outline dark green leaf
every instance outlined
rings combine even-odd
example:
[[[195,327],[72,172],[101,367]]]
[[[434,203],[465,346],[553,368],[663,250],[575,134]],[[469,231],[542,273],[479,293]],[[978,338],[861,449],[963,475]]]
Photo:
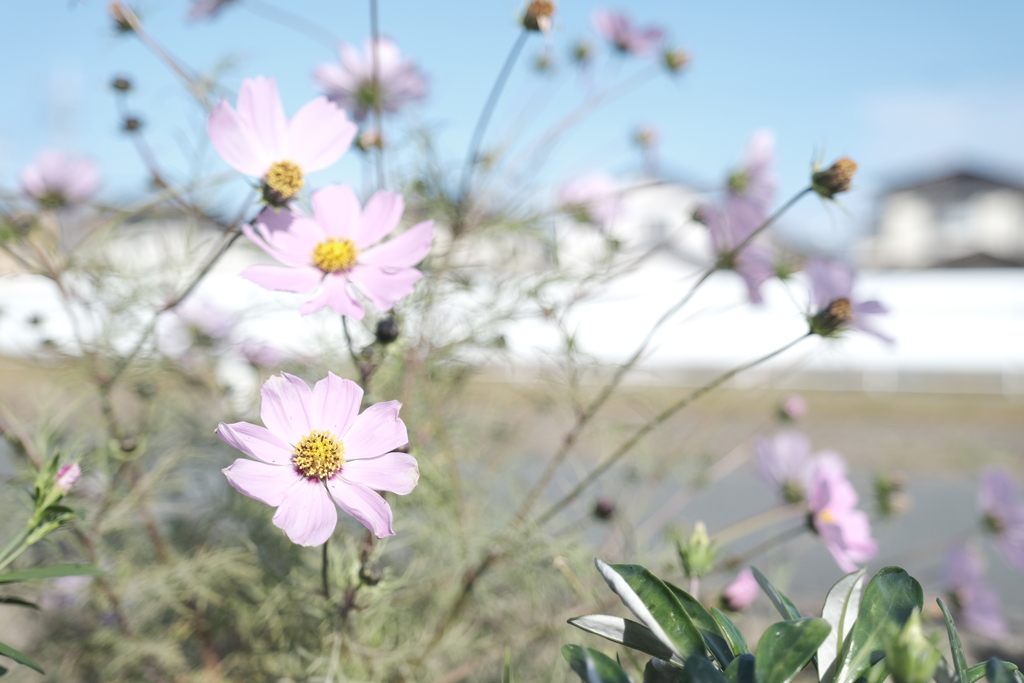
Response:
[[[102,571],[90,565],[54,565],[54,566],[18,571],[0,575],[0,584],[24,581],[36,579],[56,578],[70,576],[94,576],[103,575]]]
[[[711,611],[712,616],[718,624],[728,643],[734,655],[749,654],[749,649],[744,637],[738,628],[727,615],[720,610],[713,607]]]
[[[755,683],[755,657],[748,653],[737,655],[727,668],[725,673],[728,683]]]
[[[954,670],[958,681],[961,683],[966,680],[968,676],[966,659],[960,639],[951,615],[947,607],[942,599],[938,597],[937,602],[944,616],[946,624],[949,643],[953,659]]]
[[[992,657],[986,662],[985,675],[990,683],[1016,683],[1016,677],[1014,673],[1017,669],[1017,667],[996,657]]]
[[[564,645],[562,649],[562,654],[573,670],[586,683],[632,683],[630,678],[617,662],[600,652],[592,649],[574,645]]]
[[[668,586],[646,569],[637,565],[608,565],[599,560],[595,560],[598,569],[609,586],[620,598],[627,608],[681,659],[696,655],[705,655],[706,651],[701,633],[688,616],[677,598]]]
[[[43,669],[29,656],[9,646],[4,643],[0,642],[0,655],[11,658],[17,662],[36,670],[40,673],[45,673]]]
[[[0,604],[7,604],[21,606],[39,610],[39,606],[34,603],[16,597],[8,596],[0,596]]]
[[[831,626],[822,618],[806,618],[779,622],[769,627],[762,636],[757,646],[755,664],[755,683],[789,683],[810,661],[831,630]]]
[[[660,641],[649,628],[643,625],[627,619],[605,615],[590,615],[570,619],[568,623],[588,632],[664,660],[675,659],[681,666],[682,660],[675,657],[671,649]]]
[[[652,658],[647,664],[644,671],[643,683],[683,683],[683,669],[673,665],[659,658]]]
[[[919,583],[899,567],[886,567],[879,571],[870,581],[864,591],[857,618],[836,660],[836,671],[834,683],[853,683],[873,664],[872,653],[883,651],[887,643],[898,634],[915,609],[921,609],[923,602],[923,592]]]
[[[986,675],[986,669],[988,662],[983,662],[967,668],[966,683],[975,683]],[[1015,672],[1018,671],[1018,666],[1010,662],[1003,661],[1004,666],[1011,672]]]
[[[829,591],[822,610],[822,617],[832,626],[832,630],[818,651],[816,664],[819,672],[819,680],[823,681],[831,679],[834,675],[836,657],[855,621],[864,587],[865,570],[863,568],[840,579]]]
[[[673,593],[690,619],[700,632],[706,647],[724,669],[734,657],[732,650],[717,622],[699,602],[688,593],[670,583],[665,583]]]
[[[800,614],[793,603],[786,596],[776,589],[766,577],[755,567],[751,567],[753,575],[767,596],[782,616],[787,620],[795,620],[801,618]]]
[[[723,673],[716,668],[712,661],[706,657],[700,656],[688,658],[685,662],[683,670],[683,683],[727,683]]]

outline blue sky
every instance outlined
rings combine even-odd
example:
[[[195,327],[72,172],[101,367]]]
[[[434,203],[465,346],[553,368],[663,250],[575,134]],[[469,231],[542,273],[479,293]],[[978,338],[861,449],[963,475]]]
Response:
[[[658,156],[665,170],[700,183],[714,184],[736,162],[751,131],[766,127],[776,131],[779,155],[780,201],[805,183],[808,166],[816,154],[853,156],[861,165],[857,192],[847,195],[845,210],[825,208],[810,200],[789,218],[788,229],[823,247],[833,247],[870,223],[875,195],[888,184],[965,165],[994,169],[1024,179],[1024,48],[1019,27],[1024,25],[1024,2],[959,2],[688,2],[651,0],[628,3],[636,21],[665,25],[674,42],[692,53],[692,65],[681,78],[657,78],[589,119],[554,153],[547,177],[552,184],[567,175],[599,167],[623,175],[636,174],[641,162],[628,137],[638,124],[654,125],[662,132]],[[106,85],[114,74],[129,74],[138,85],[131,104],[146,124],[150,145],[180,179],[200,160],[208,174],[225,168],[203,144],[203,115],[162,65],[133,38],[114,35],[103,0],[38,0],[30,3],[4,3],[0,16],[6,31],[0,50],[6,104],[0,108],[0,182],[11,187],[19,169],[43,147],[59,145],[92,155],[103,165],[106,197],[126,199],[141,193],[142,166],[127,139],[119,132],[114,98]],[[473,122],[517,31],[515,20],[523,5],[511,0],[380,0],[381,30],[420,63],[432,82],[430,99],[407,116],[387,125],[394,132],[425,124],[437,133],[440,150],[453,165],[464,152]],[[290,113],[316,94],[309,75],[315,64],[333,59],[330,48],[257,15],[241,0],[210,22],[187,21],[188,0],[137,0],[148,29],[173,53],[199,72],[221,68],[222,82],[233,89],[245,76],[274,75]],[[539,132],[588,90],[564,57],[572,40],[593,36],[588,18],[597,3],[562,1],[551,45],[560,67],[552,78],[537,77],[529,68],[530,58],[544,48],[543,38],[534,37],[493,121],[492,142],[524,108],[537,109],[537,120],[524,134]],[[368,3],[337,0],[275,0],[345,41],[362,43],[368,32]],[[591,76],[598,83],[610,83],[645,67],[640,61],[615,59],[604,53]],[[313,182],[360,182],[360,159],[354,153]]]

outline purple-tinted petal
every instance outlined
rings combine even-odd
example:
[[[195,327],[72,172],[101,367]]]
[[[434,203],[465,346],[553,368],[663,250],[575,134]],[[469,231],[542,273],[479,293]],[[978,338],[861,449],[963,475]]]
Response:
[[[267,206],[257,215],[257,223],[262,225],[265,231],[271,234],[278,231],[287,231],[295,218],[303,216],[300,212],[294,211],[288,208],[278,208]]]
[[[275,80],[260,76],[254,79],[243,79],[236,104],[238,115],[245,119],[250,129],[269,158],[276,161],[285,159],[287,122],[281,103]]]
[[[420,263],[429,254],[434,232],[434,224],[432,219],[418,224],[401,234],[385,242],[367,249],[360,254],[359,263],[384,268],[393,268],[412,267]]]
[[[259,264],[247,268],[241,273],[242,277],[269,290],[304,293],[314,290],[324,276],[323,272],[313,266],[299,267],[279,266]]]
[[[889,309],[883,304],[876,300],[870,300],[866,301],[856,302],[853,305],[853,310],[855,315],[864,314],[870,315],[885,314],[889,314]]]
[[[759,472],[766,482],[775,487],[781,488],[787,485],[797,485],[804,486],[806,473],[809,467],[809,460],[811,451],[810,440],[805,434],[796,430],[783,430],[772,438],[760,437],[754,441],[754,461]]]
[[[344,185],[331,185],[314,192],[311,198],[315,219],[322,228],[326,236],[352,239],[360,247],[359,237],[362,229],[361,209],[359,201],[351,187]]]
[[[317,382],[314,386],[311,407],[312,420],[316,423],[318,429],[327,429],[340,438],[346,434],[358,414],[364,391],[353,381],[341,378],[329,372],[327,377]]]
[[[723,601],[729,609],[739,611],[748,607],[756,600],[761,590],[751,570],[748,566],[740,572],[735,580],[725,588],[722,595]]]
[[[338,476],[327,481],[327,486],[335,502],[347,513],[356,519],[379,538],[394,535],[392,527],[392,512],[390,506],[380,495],[363,485],[348,482]]]
[[[378,267],[365,265],[355,265],[348,275],[353,284],[381,311],[388,311],[400,300],[413,292],[414,284],[423,277],[421,272],[413,268],[383,269]]]
[[[305,546],[314,546],[321,545],[327,541],[335,529],[337,521],[337,510],[322,481],[299,477],[284,493],[282,501],[273,518],[273,523],[284,531],[292,542]]]
[[[259,142],[244,120],[223,100],[209,115],[207,125],[208,134],[215,149],[228,164],[240,172],[253,176],[263,176],[272,161],[264,152]]]
[[[348,283],[344,276],[339,273],[327,275],[324,279],[320,290],[314,297],[300,306],[300,314],[305,315],[313,314],[326,306],[331,308],[340,315],[346,315],[356,320],[361,320],[365,313],[363,306],[349,290]]]
[[[279,465],[285,465],[291,462],[293,446],[266,428],[244,422],[229,424],[221,423],[214,432],[224,442],[250,456],[264,462]]]
[[[291,120],[288,127],[288,150],[289,158],[299,165],[307,173],[325,168],[336,162],[350,146],[357,132],[357,126],[349,120],[344,111],[323,97],[318,97],[301,108]]]
[[[1015,483],[1006,471],[998,469],[989,469],[982,474],[979,481],[977,499],[977,507],[979,512],[984,515],[989,515],[1001,521],[1008,516],[1018,504],[1018,497]]]
[[[392,452],[377,457],[360,459],[346,462],[340,473],[345,480],[352,483],[360,484],[377,491],[387,491],[402,495],[410,493],[419,481],[418,463],[414,457],[404,453]]]
[[[853,270],[847,265],[837,262],[814,258],[809,261],[805,269],[811,282],[814,304],[819,310],[827,306],[837,299],[843,298],[850,299],[852,295],[854,276]]]
[[[222,470],[231,485],[241,493],[269,505],[276,507],[284,501],[285,492],[301,478],[292,466],[287,466],[267,464],[245,459],[238,459],[230,466]]]
[[[408,443],[408,436],[406,427],[398,415],[401,405],[397,400],[375,404],[359,415],[342,438],[346,449],[345,460],[352,460],[375,457],[392,451]]]
[[[310,408],[312,400],[312,392],[304,380],[286,373],[269,377],[264,383],[261,390],[261,418],[269,430],[293,446],[305,435],[318,427],[310,422]]]
[[[362,212],[361,229],[356,240],[359,249],[367,249],[378,242],[393,231],[398,224],[404,211],[404,200],[401,194],[385,191],[378,191],[370,198]]]
[[[257,227],[261,231],[258,233],[248,224],[242,226],[242,232],[255,244],[266,253],[282,263],[290,265],[304,265],[308,261],[299,259],[296,255],[285,252],[279,249],[268,241],[269,231],[263,230],[261,225],[258,222]]]

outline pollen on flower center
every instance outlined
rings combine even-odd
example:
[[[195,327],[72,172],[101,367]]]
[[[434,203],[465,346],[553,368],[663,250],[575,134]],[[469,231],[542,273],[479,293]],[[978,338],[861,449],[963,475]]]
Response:
[[[325,479],[337,473],[345,463],[343,442],[330,431],[322,430],[314,430],[300,439],[293,451],[292,462],[300,473],[308,478]]]
[[[346,270],[352,266],[356,261],[358,250],[352,240],[345,238],[331,238],[317,244],[313,253],[313,264],[325,273],[331,273]]]
[[[283,199],[289,198],[296,194],[303,188],[305,183],[301,167],[297,163],[287,160],[273,162],[265,175],[264,180],[266,186],[275,192]]]
[[[818,514],[818,518],[821,523],[828,524],[834,524],[836,520],[835,517],[831,511],[827,509],[823,509]]]

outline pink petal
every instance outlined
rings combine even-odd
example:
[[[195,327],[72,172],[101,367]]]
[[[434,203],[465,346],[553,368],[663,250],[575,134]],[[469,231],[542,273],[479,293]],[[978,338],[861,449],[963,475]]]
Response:
[[[349,120],[344,111],[323,97],[318,97],[301,108],[289,123],[287,136],[289,158],[299,165],[305,173],[323,169],[336,162],[350,146],[357,132],[357,126]]]
[[[418,264],[429,254],[434,232],[434,224],[432,220],[427,220],[414,226],[405,232],[383,243],[368,249],[360,254],[358,261],[362,264],[378,266],[384,268],[412,267]]]
[[[241,86],[236,106],[239,115],[247,121],[251,130],[265,152],[274,161],[285,159],[287,122],[274,79],[261,76],[254,79],[245,79]]]
[[[303,215],[286,208],[278,208],[267,206],[257,216],[257,223],[262,225],[265,231],[271,234],[278,231],[284,231],[288,230],[293,220],[297,217],[301,217]]]
[[[412,293],[414,284],[424,276],[418,270],[411,268],[401,268],[396,270],[384,269],[375,266],[355,265],[349,273],[349,278],[359,289],[379,310],[384,311],[390,310],[399,300]]]
[[[267,464],[245,459],[238,459],[230,466],[222,470],[231,485],[242,494],[274,507],[281,505],[288,488],[302,478],[293,467]]]
[[[260,223],[257,223],[257,227],[260,231],[259,235],[248,223],[242,226],[242,231],[252,242],[269,255],[281,262],[290,265],[298,265],[307,263],[308,259],[304,260],[300,260],[296,255],[287,253],[279,249],[268,241],[268,238],[272,233],[264,229]]]
[[[311,408],[313,418],[319,428],[329,430],[339,437],[346,433],[358,414],[364,391],[355,382],[341,378],[329,372],[327,377],[317,382],[314,387]]]
[[[312,392],[304,380],[286,373],[269,377],[264,383],[261,390],[261,418],[269,430],[289,443],[293,445],[317,426],[310,423],[309,409],[312,399]]]
[[[240,172],[253,176],[262,176],[272,161],[265,154],[255,136],[246,123],[226,102],[222,100],[209,115],[207,125],[208,134],[215,149],[228,164]]]
[[[216,435],[224,442],[250,456],[264,462],[279,465],[290,464],[293,447],[288,443],[267,429],[259,426],[244,422],[230,424],[220,423],[215,431]]]
[[[308,546],[321,545],[326,542],[334,531],[337,521],[337,511],[326,489],[321,481],[300,477],[283,493],[283,499],[273,518],[274,524],[283,530],[290,540],[299,545]]]
[[[360,484],[348,482],[338,477],[327,480],[327,487],[334,500],[342,509],[360,522],[379,538],[394,535],[392,527],[392,512],[390,506],[379,494]]]
[[[323,230],[325,236],[348,238],[359,244],[358,237],[362,230],[361,208],[359,201],[351,187],[340,185],[332,185],[323,188],[313,193],[311,198],[315,219]]]
[[[385,191],[378,191],[370,198],[362,212],[362,230],[357,239],[357,246],[361,249],[365,249],[375,244],[392,231],[398,224],[404,211],[404,200],[401,194]]]
[[[241,273],[242,277],[268,290],[304,293],[311,291],[316,288],[324,276],[323,272],[312,266],[297,267],[266,265],[261,264],[248,267]]]
[[[342,274],[330,274],[324,278],[320,291],[311,299],[300,306],[300,314],[308,315],[328,306],[341,315],[346,315],[356,320],[361,320],[364,315],[364,309],[362,305],[349,290],[348,282]]]
[[[398,415],[401,405],[397,400],[375,404],[359,415],[342,439],[346,450],[345,456],[347,461],[375,457],[392,451],[408,443],[408,436],[406,427]]]
[[[360,484],[377,491],[388,491],[402,495],[409,494],[418,483],[419,473],[417,461],[413,456],[404,453],[392,452],[373,458],[358,459],[346,462],[341,471],[342,478],[351,483]]]

